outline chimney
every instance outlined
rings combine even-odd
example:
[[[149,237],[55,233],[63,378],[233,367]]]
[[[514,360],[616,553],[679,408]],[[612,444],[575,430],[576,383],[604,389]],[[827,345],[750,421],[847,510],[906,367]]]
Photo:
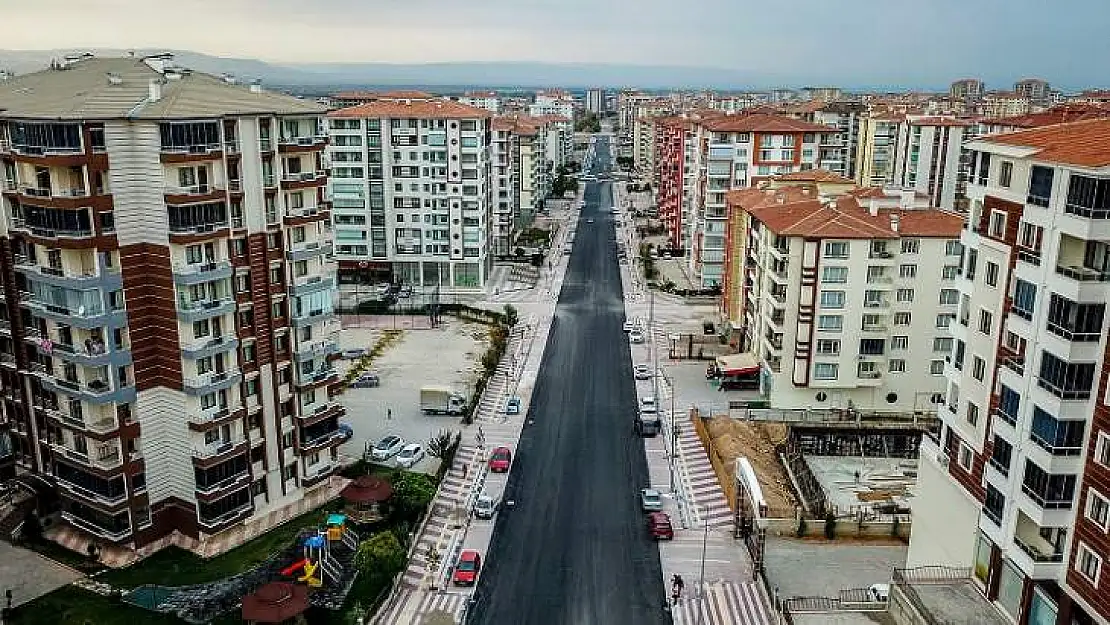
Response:
[[[255,93],[262,93],[263,91],[261,81],[258,79],[252,81],[249,88],[250,92]]]
[[[872,197],[873,198],[869,198],[869,208],[868,206],[869,214],[873,217],[878,217],[878,202],[876,198]]]
[[[900,194],[900,200],[899,207],[905,210],[913,209],[916,196],[916,192],[912,189],[903,189]]]
[[[896,233],[899,232],[900,221],[900,217],[898,213],[892,213],[890,216],[890,226],[892,231]]]
[[[151,79],[148,84],[148,101],[153,103],[160,101],[162,94],[162,84],[160,80],[156,79]]]

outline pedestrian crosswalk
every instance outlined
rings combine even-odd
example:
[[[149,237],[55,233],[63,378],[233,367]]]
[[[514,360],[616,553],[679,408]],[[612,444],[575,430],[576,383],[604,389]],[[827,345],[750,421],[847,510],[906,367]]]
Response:
[[[444,613],[452,618],[452,622],[459,622],[470,597],[470,592],[427,591],[411,588],[403,588],[386,609],[382,610],[370,623],[374,625],[410,625],[422,623],[424,619],[437,612]]]
[[[672,616],[674,625],[694,625],[700,623],[704,625],[771,625],[779,622],[762,589],[757,582],[712,582],[704,585],[704,596],[698,596],[691,585],[685,597],[672,607]]]
[[[708,521],[710,527],[720,528],[731,526],[733,515],[714,470],[699,439],[690,424],[682,424],[680,418],[679,423],[678,448],[679,470],[684,480],[685,495],[690,504],[690,513],[695,522],[695,526],[699,526]]]

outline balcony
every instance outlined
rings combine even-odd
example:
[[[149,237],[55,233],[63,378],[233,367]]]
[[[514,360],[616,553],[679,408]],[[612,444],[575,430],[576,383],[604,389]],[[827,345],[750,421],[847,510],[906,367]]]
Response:
[[[234,385],[239,383],[242,379],[242,373],[238,371],[224,371],[222,372],[213,372],[203,375],[195,377],[183,379],[183,389],[186,394],[195,395],[202,395],[227,389]]]
[[[237,441],[222,441],[207,445],[197,446],[193,451],[193,457],[197,464],[205,467],[209,467],[231,458],[247,450],[247,444],[245,440]]]
[[[299,387],[306,387],[318,385],[337,377],[338,373],[336,369],[330,366],[317,370],[298,374],[296,378],[296,385]]]
[[[225,295],[213,300],[200,300],[189,302],[179,301],[177,307],[178,315],[181,320],[189,323],[224,315],[234,312],[236,305],[234,297],[230,295]]]
[[[301,480],[301,486],[305,489],[322,483],[333,474],[338,467],[338,463],[331,461],[323,462],[316,466],[312,467],[311,472],[307,470],[304,476]]]
[[[80,272],[66,271],[62,268],[29,262],[26,258],[17,256],[15,268],[35,281],[60,287],[76,290],[102,289],[108,291],[114,291],[122,288],[122,274],[118,271],[109,272],[102,266],[100,272],[89,270]]]
[[[305,312],[293,311],[291,318],[291,324],[295,327],[301,327],[318,323],[326,322],[334,317],[334,310],[330,309],[317,309]]]
[[[1040,266],[1042,261],[1042,251],[1018,245],[1017,248],[1017,258],[1019,262],[1023,262],[1035,266]]]
[[[118,525],[113,527],[107,527],[103,526],[99,523],[83,518],[72,512],[62,510],[61,515],[62,519],[74,527],[87,533],[93,535],[110,542],[121,542],[127,539],[131,535],[132,531],[130,525],[124,526],[126,519]]]
[[[1063,546],[1065,541],[1066,527],[1040,527],[1024,513],[1018,511],[1013,543],[1019,549],[1018,554],[1011,551],[1007,554],[1022,571],[1035,579],[1055,579],[1061,571],[1064,558]]]
[[[168,186],[164,188],[163,193],[167,205],[182,205],[195,204],[219,201],[226,197],[226,192],[224,188],[211,184],[199,184],[188,186]]]
[[[286,173],[282,175],[281,184],[281,188],[285,190],[294,190],[322,186],[327,182],[327,171],[312,171],[308,172]]]
[[[206,282],[230,278],[233,272],[233,268],[229,262],[225,260],[218,261],[212,261],[201,263],[174,263],[173,267],[175,284],[179,286],[189,286]]]
[[[24,233],[37,238],[55,240],[76,240],[94,237],[95,233],[93,226],[76,223],[67,226],[48,224],[37,225],[35,222],[22,218],[11,217],[11,226],[14,231]]]
[[[296,416],[302,426],[309,426],[331,417],[341,418],[345,413],[345,408],[339,404],[332,402],[321,401],[315,405],[303,406],[301,413]]]
[[[295,349],[295,356],[298,361],[308,360],[314,358],[324,358],[339,351],[338,343],[333,339],[327,338],[310,342],[299,342]]]
[[[40,353],[58,358],[66,362],[70,362],[88,367],[97,367],[110,364],[121,365],[131,362],[130,350],[120,347],[109,351],[103,342],[89,339],[82,343],[67,343],[56,341],[48,343],[40,341],[38,345]]]
[[[214,517],[198,516],[198,523],[200,527],[210,533],[217,533],[234,523],[248,518],[253,512],[253,502],[249,501],[223,514]]]
[[[293,262],[303,260],[307,260],[321,255],[330,256],[333,252],[333,244],[329,240],[328,242],[317,240],[316,241],[296,243],[291,246],[286,252],[287,260]]]
[[[298,449],[298,453],[302,455],[311,454],[329,447],[335,446],[343,442],[343,434],[338,429],[319,435],[315,435],[311,438],[303,438],[300,442]],[[303,432],[302,436],[309,436],[308,432]]]
[[[294,153],[308,151],[313,151],[321,148],[327,141],[327,137],[319,135],[312,135],[310,136],[302,136],[290,137],[288,136],[280,137],[278,141],[279,152],[286,153]]]
[[[114,402],[134,402],[136,393],[134,386],[129,385],[114,389],[107,379],[93,379],[84,381],[74,378],[61,377],[61,373],[35,362],[31,369],[40,379],[45,387],[54,392],[59,393],[95,404],[102,404]]]
[[[112,446],[103,446],[98,450],[87,452],[81,452],[67,447],[60,443],[52,443],[51,447],[54,453],[62,456],[77,464],[101,470],[112,470],[122,466],[123,458],[119,448]]]
[[[249,485],[250,479],[250,474],[248,465],[244,462],[241,470],[229,476],[214,482],[202,484],[198,482],[195,486],[195,491],[200,498],[211,501],[227,495],[236,490],[240,489]]]
[[[295,278],[289,288],[289,294],[294,297],[298,297],[321,291],[329,290],[333,288],[334,281],[331,276],[321,275],[315,275],[306,277]]]
[[[232,335],[225,335],[217,337],[204,339],[187,344],[181,346],[181,351],[186,358],[197,359],[233,350],[238,346],[239,342],[238,338]]]
[[[890,307],[890,300],[886,299],[870,299],[864,301],[864,308],[871,310],[882,309],[886,309]]]

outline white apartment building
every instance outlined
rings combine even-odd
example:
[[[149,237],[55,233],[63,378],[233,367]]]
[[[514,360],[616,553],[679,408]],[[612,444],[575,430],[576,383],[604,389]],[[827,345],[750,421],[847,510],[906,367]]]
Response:
[[[600,114],[604,112],[606,103],[605,98],[605,93],[604,89],[598,88],[587,89],[585,107],[588,112],[596,114]]]
[[[503,103],[502,99],[498,93],[493,91],[486,92],[470,92],[452,99],[454,99],[461,104],[485,110],[495,115],[500,115],[503,110]]]
[[[573,159],[574,153],[574,130],[571,118],[557,115],[543,115],[535,118],[530,122],[542,126],[544,143],[544,157],[553,169],[565,165]]]
[[[521,213],[520,208],[520,138],[512,118],[493,118],[491,132],[491,168],[494,198],[491,253],[497,256],[506,256],[511,254],[515,233],[520,226]]]
[[[338,466],[339,422],[345,411],[332,397],[339,378],[330,361],[336,352],[333,295],[335,275],[323,153],[327,139],[321,105],[178,67],[169,54],[140,58],[97,58],[87,55],[69,59],[61,66],[0,82],[0,295],[0,404],[15,424],[17,460],[21,470],[48,475],[56,486],[64,532],[76,532],[80,539],[133,548],[208,539],[249,523],[265,523],[270,513],[308,497],[317,498]]]
[[[931,205],[952,211],[956,206],[962,162],[961,155],[965,132],[971,123],[949,117],[907,115],[904,121],[899,125],[894,158],[893,185],[905,189],[912,189],[927,196]]]
[[[333,198],[336,251],[341,286],[390,281],[430,292],[474,291],[485,288],[491,264],[493,185],[491,177],[491,113],[446,99],[420,100],[401,98],[377,101],[328,113],[332,143],[329,149],[333,175],[330,190]]]
[[[707,288],[721,285],[724,265],[725,239],[728,215],[725,196],[727,191],[751,186],[753,181],[775,175],[821,168],[820,145],[831,136],[836,136],[838,130],[778,115],[760,114],[740,114],[709,117],[700,122],[698,135],[693,138],[694,151],[689,163],[694,180],[691,186],[691,210],[685,211],[682,219],[684,247],[688,252],[685,260],[696,287]]]
[[[953,351],[945,373],[948,381],[940,440],[923,442],[908,566],[941,565],[972,567],[986,597],[1016,622],[1110,623],[1110,605],[1101,575],[1110,555],[1110,408],[1107,404],[1107,303],[1110,291],[1110,121],[1097,119],[977,138],[968,144],[972,157],[968,191],[971,202],[968,227],[960,236],[965,249],[958,286],[961,300],[957,323],[952,325]]]
[[[848,409],[900,412],[934,411],[945,390],[944,359],[952,343],[946,327],[955,319],[958,299],[955,285],[961,218],[917,204],[911,195],[888,197],[879,189],[859,189],[835,199],[819,196],[812,186],[777,189],[752,189],[730,192],[730,210],[744,212],[732,235],[736,257],[744,260],[742,296],[744,327],[741,349],[755,355],[763,368],[762,389],[773,407],[787,409]]]
[[[528,114],[533,117],[556,116],[572,120],[574,119],[575,107],[573,98],[567,93],[560,91],[544,92],[537,92],[534,101],[528,106]]]

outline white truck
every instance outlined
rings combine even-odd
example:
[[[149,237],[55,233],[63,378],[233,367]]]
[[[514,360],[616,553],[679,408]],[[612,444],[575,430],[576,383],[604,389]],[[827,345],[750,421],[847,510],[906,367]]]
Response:
[[[427,415],[439,414],[460,415],[465,412],[467,405],[466,397],[456,392],[449,387],[433,386],[427,386],[420,389],[420,404],[422,412]]]

